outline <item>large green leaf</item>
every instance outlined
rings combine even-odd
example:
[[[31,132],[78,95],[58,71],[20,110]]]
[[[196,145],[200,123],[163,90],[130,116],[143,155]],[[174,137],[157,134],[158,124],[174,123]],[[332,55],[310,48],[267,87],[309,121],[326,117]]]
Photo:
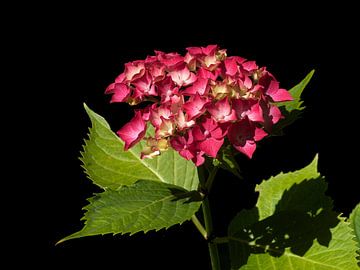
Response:
[[[349,220],[355,236],[355,238],[354,238],[357,243],[358,249],[357,251],[358,255],[357,259],[359,260],[358,264],[360,267],[360,202],[354,209],[350,215],[350,216]]]
[[[228,232],[231,264],[233,269],[244,269],[248,270],[265,269],[281,270],[286,269],[339,269],[348,270],[357,269],[355,255],[356,245],[352,231],[348,223],[336,213],[332,211],[332,200],[325,193],[327,184],[317,171],[317,156],[314,161],[303,169],[286,174],[282,173],[258,185],[256,189],[259,193],[259,198],[256,207],[250,210],[244,210],[239,213],[230,224]]]
[[[188,190],[193,190],[197,189],[198,183],[198,178],[196,166],[190,161],[185,160],[175,151],[171,149],[152,159],[140,159],[140,153],[144,146],[144,142],[139,143],[128,151],[124,151],[124,144],[114,132],[112,132],[108,124],[104,118],[94,112],[84,104],[86,111],[90,118],[92,125],[88,139],[85,144],[81,159],[86,172],[91,180],[97,185],[103,188],[117,189],[123,185],[130,185],[140,179],[144,179],[172,184],[182,187]]]
[[[124,186],[116,190],[108,190],[95,196],[89,200],[90,204],[85,207],[86,212],[83,218],[85,225],[83,229],[59,241],[58,243],[71,239],[87,236],[112,233],[114,234],[125,233],[133,234],[142,231],[157,230],[169,227],[176,224],[180,224],[187,220],[189,220],[198,209],[201,203],[201,198],[196,191],[188,191],[169,184],[152,181],[141,180],[130,186]]]

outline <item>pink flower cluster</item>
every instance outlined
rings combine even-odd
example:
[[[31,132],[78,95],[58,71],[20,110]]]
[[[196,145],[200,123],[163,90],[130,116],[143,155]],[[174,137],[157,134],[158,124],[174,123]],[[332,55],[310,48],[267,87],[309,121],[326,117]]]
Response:
[[[156,50],[154,56],[149,56],[144,60],[138,60],[125,64],[125,69],[106,90],[106,94],[112,94],[111,102],[126,102],[133,106],[143,102],[149,103],[145,108],[135,110],[135,116],[117,132],[120,137],[125,143],[125,150],[129,149],[145,137],[148,121],[155,129],[155,134],[151,137],[146,137],[146,146],[141,153],[142,159],[158,155],[170,146],[186,159],[191,160],[198,166],[204,163],[204,155],[215,158],[219,150],[226,139],[239,151],[251,158],[256,148],[256,143],[265,137],[270,130],[272,125],[278,122],[282,115],[275,103],[292,100],[290,93],[284,89],[279,88],[279,83],[269,71],[264,67],[259,68],[256,63],[237,56],[227,56],[226,50],[220,48],[216,45],[210,45],[206,47],[189,47],[185,56],[181,56],[177,53],[166,53]]]

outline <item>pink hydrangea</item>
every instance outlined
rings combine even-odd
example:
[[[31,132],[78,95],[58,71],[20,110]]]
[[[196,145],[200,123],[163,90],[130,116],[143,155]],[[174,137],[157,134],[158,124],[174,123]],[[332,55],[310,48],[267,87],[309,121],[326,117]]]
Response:
[[[292,100],[290,93],[286,90],[280,87],[279,83],[271,73],[267,71],[265,67],[260,67],[254,62],[238,56],[227,56],[225,49],[221,49],[216,45],[211,45],[204,47],[189,47],[184,56],[174,52],[168,53],[155,50],[155,55],[147,56],[146,60],[139,60],[127,63],[123,72],[107,88],[105,93],[112,95],[110,102],[125,102],[131,105],[136,105],[143,102],[151,102],[144,108],[135,110],[135,116],[117,132],[120,137],[125,143],[125,151],[143,139],[147,140],[140,158],[152,158],[171,147],[187,160],[192,160],[197,167],[204,163],[206,156],[216,158],[221,148],[225,143],[229,143],[238,151],[251,159],[256,149],[256,144],[270,133],[272,127],[283,117],[276,103]],[[144,138],[148,124],[155,128],[152,136]]]

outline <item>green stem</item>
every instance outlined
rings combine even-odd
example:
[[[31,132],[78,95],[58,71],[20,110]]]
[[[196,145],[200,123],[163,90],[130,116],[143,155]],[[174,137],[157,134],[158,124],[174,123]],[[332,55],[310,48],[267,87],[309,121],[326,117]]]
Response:
[[[209,202],[208,197],[205,197],[205,198],[202,204],[202,209],[204,217],[205,227],[207,234],[208,238],[212,236],[213,230],[212,220]],[[212,270],[220,270],[220,262],[217,244],[211,241],[211,238],[208,243],[208,247],[211,261]]]
[[[222,244],[227,243],[229,242],[229,238],[227,237],[216,237],[214,240],[213,238],[213,242],[218,244]]]
[[[207,179],[205,184],[205,188],[207,191],[209,193],[211,189],[217,172],[219,168],[220,167],[214,166],[211,171]]]
[[[208,238],[207,232],[201,223],[198,219],[195,214],[194,214],[191,219],[193,223],[198,230],[204,238],[206,241]]]

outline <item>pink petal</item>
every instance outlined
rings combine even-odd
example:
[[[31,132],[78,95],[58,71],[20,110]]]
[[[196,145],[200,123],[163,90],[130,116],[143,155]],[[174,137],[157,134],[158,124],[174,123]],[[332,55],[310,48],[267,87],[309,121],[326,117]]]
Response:
[[[173,137],[170,141],[171,147],[177,151],[183,150],[185,145],[186,145],[186,139],[184,137],[180,136],[175,136],[177,137]]]
[[[234,56],[231,58],[234,58],[238,64],[241,64],[246,61],[246,59],[238,56]]]
[[[189,47],[185,49],[192,55],[200,55],[204,52],[202,52],[202,48],[200,47]]]
[[[259,103],[260,102],[257,102],[251,106],[250,109],[250,110],[247,114],[249,120],[256,122],[264,122],[263,112],[261,107]]]
[[[215,54],[216,51],[218,47],[218,45],[209,45],[206,47],[202,47],[202,50],[203,54],[207,55],[211,55]]]
[[[263,129],[256,127],[255,128],[254,141],[259,141],[261,140],[268,135]]]
[[[260,140],[264,138],[268,134],[262,129],[257,127],[251,122],[247,118],[241,121],[230,126],[229,130],[227,135],[234,148],[251,158],[256,148],[256,144],[255,142]]]
[[[200,68],[199,68],[197,72],[197,76],[201,78],[211,79],[211,80],[215,81],[218,75],[218,72],[215,72],[215,73],[208,70],[202,67]]]
[[[270,108],[269,115],[270,115],[272,119],[272,123],[275,124],[282,118],[282,114],[280,110],[277,106],[273,105],[272,104]]]
[[[201,166],[205,161],[205,159],[203,155],[204,154],[201,150],[199,153],[198,151],[193,159],[192,157],[192,160],[196,166]]]
[[[196,81],[197,78],[196,75],[189,70],[188,67],[185,66],[180,69],[175,70],[169,73],[169,74],[174,82],[179,86],[186,86]]]
[[[216,121],[221,122],[232,121],[237,119],[236,116],[235,110],[232,110],[232,109],[229,103],[228,97],[227,97],[215,103],[213,103],[209,106],[207,108],[208,111]]]
[[[257,66],[255,61],[249,61],[242,63],[242,67],[247,71],[251,71],[259,68],[257,67],[259,66]]]
[[[131,81],[139,78],[143,76],[145,72],[145,70],[144,61],[139,60],[137,61],[130,62],[126,64],[125,65],[125,72],[126,81]]]
[[[137,88],[135,89],[146,96],[153,95],[153,96],[157,96],[157,93],[153,84],[152,85],[152,80],[151,76],[149,72],[146,72],[144,76],[132,82],[132,84]]]
[[[238,119],[242,119],[247,116],[251,121],[264,122],[263,113],[262,109],[260,106],[259,102],[256,100],[248,100],[236,99],[234,100],[233,101],[233,107],[236,112]]]
[[[283,89],[277,89],[279,90],[275,93],[271,95],[270,95],[272,99],[274,102],[289,101],[293,100],[293,98],[289,92],[287,90]]]
[[[203,141],[199,142],[198,143],[199,149],[208,155],[214,158],[216,158],[218,152],[222,145],[224,141],[224,139],[218,140],[213,138],[209,138]]]
[[[266,91],[266,94],[271,97],[274,102],[287,101],[293,100],[292,96],[291,95],[287,90],[279,88],[279,82],[278,82],[275,80],[271,80],[268,87]]]
[[[208,90],[208,79],[206,78],[201,78],[199,77],[192,85],[188,87],[183,91],[181,93],[184,95],[194,95],[197,93],[201,95],[204,95]]]
[[[115,102],[125,102],[130,95],[130,89],[128,86],[124,84],[118,84],[117,82],[114,86],[113,91],[112,89],[113,94],[110,102],[112,103]]]
[[[248,89],[251,89],[253,84],[252,85],[252,80],[247,76],[246,75],[243,82],[244,86]]]
[[[137,143],[144,137],[146,130],[146,124],[141,115],[141,112],[137,111],[139,112],[135,112],[135,116],[117,132],[118,136],[125,142],[124,150],[126,151]]]
[[[159,51],[155,51],[160,62],[161,63],[165,65],[169,68],[174,68],[184,63],[184,58],[180,55],[177,53],[164,53]]]
[[[188,121],[186,121],[184,112],[181,110],[179,110],[175,118],[176,123],[177,127],[177,129],[181,131],[182,130],[191,127],[195,125],[195,121],[194,120]]]
[[[154,103],[153,107],[154,106],[150,111],[150,115],[149,119],[152,125],[155,127],[159,128],[162,122],[162,118],[166,119],[170,119],[170,118],[172,115],[171,111],[168,106],[164,105],[160,105],[158,108],[154,107],[156,106]]]
[[[190,150],[186,149],[182,149],[184,150],[180,150],[179,153],[181,156],[188,160],[193,159],[194,157],[194,155]]]
[[[237,145],[233,145],[235,149],[236,149],[240,152],[244,154],[249,158],[251,159],[256,149],[256,143],[255,143],[251,141],[246,141],[246,142],[243,146]]]
[[[199,125],[197,125],[193,127],[192,132],[193,136],[195,141],[202,141],[206,139],[206,137],[203,132]]]
[[[123,83],[125,81],[126,77],[125,73],[121,73],[117,78],[116,76],[115,83]]]
[[[149,67],[149,71],[152,78],[152,81],[155,82],[163,80],[165,77],[165,65],[158,63],[154,63]]]
[[[238,68],[236,59],[232,58],[233,57],[228,57],[228,58],[224,60],[225,70],[226,70],[225,74],[231,76],[235,76],[238,71]]]
[[[208,99],[204,97],[202,97],[198,94],[195,94],[197,95],[191,97],[183,106],[183,108],[187,115],[187,120],[191,120],[199,116],[205,112],[205,105],[209,103]]]

